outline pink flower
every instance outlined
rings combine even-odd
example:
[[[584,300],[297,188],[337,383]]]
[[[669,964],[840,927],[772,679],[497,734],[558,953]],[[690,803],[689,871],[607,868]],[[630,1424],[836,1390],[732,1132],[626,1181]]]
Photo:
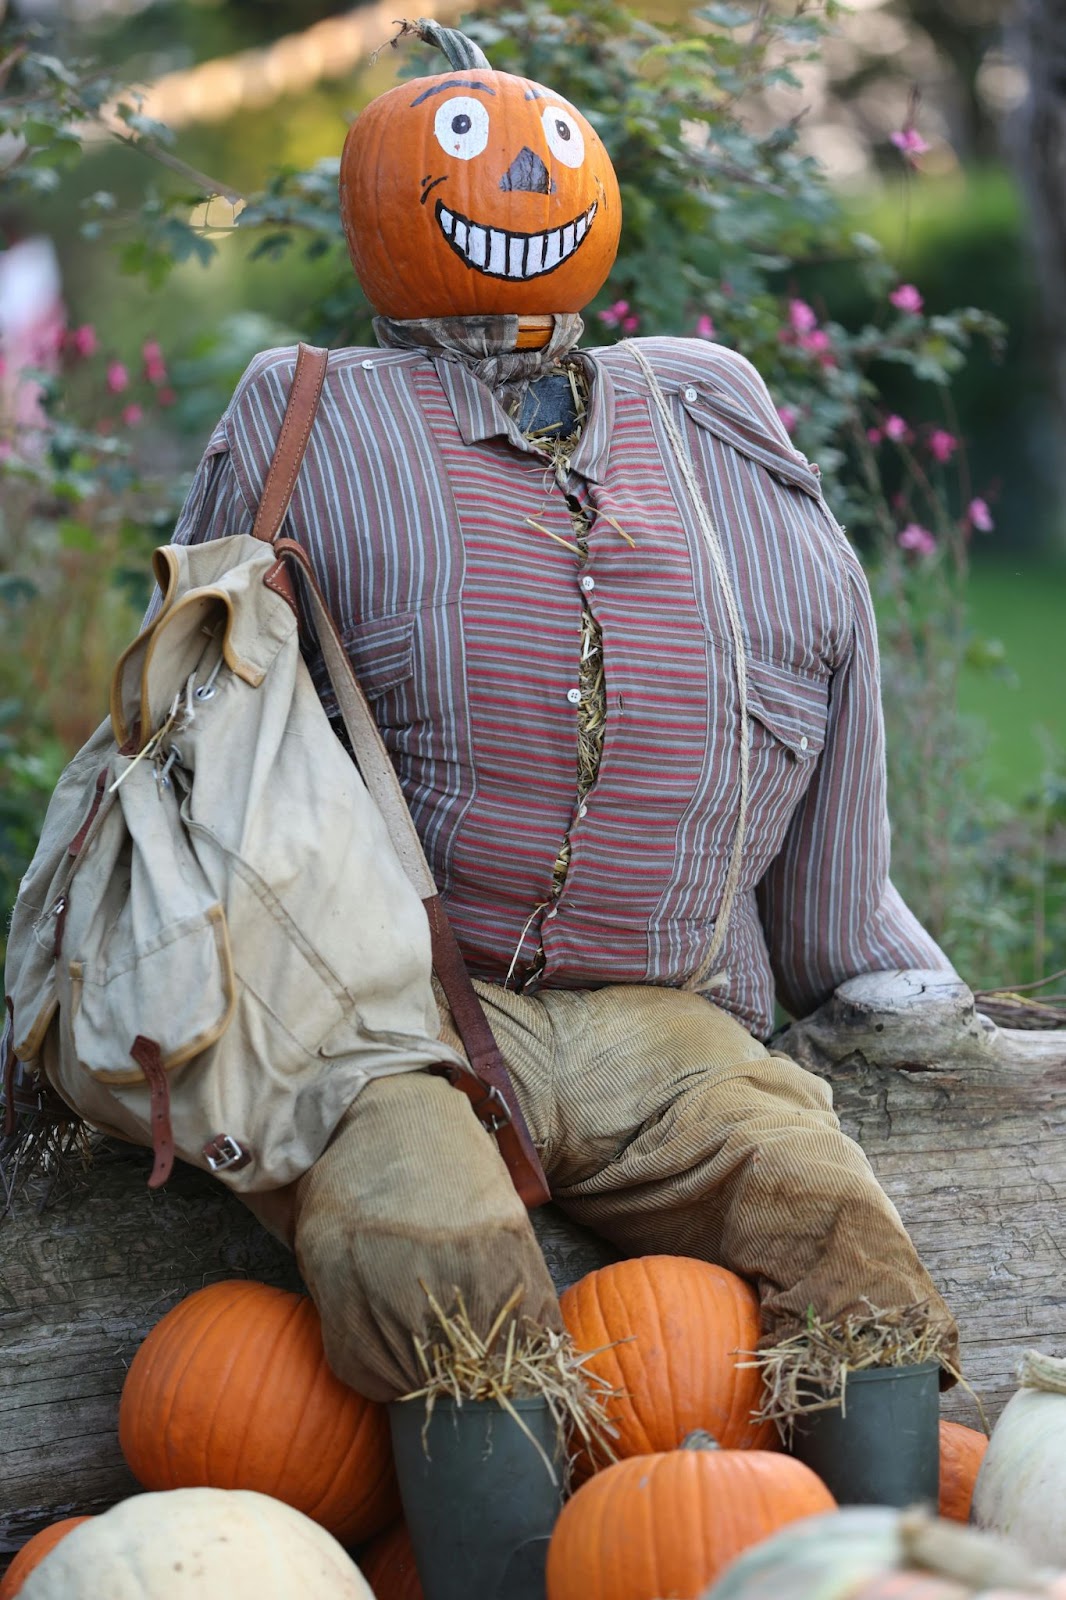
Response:
[[[971,525],[976,531],[986,533],[992,531],[994,527],[994,522],[987,502],[982,497],[972,499],[968,508],[968,519]]]
[[[132,427],[138,425],[143,419],[143,410],[140,404],[136,403],[131,403],[125,407],[122,413],[122,420],[125,425]]]
[[[905,420],[900,416],[892,414],[885,421],[883,429],[885,437],[895,442],[902,442],[907,438],[909,430]]]
[[[789,300],[789,319],[791,327],[794,333],[800,336],[810,334],[817,326],[817,315],[809,304],[797,298]]]
[[[942,464],[949,462],[958,446],[958,440],[954,435],[943,429],[938,428],[933,431],[928,440],[929,448],[935,459]]]
[[[122,393],[129,385],[129,376],[128,371],[124,364],[116,360],[108,363],[106,373],[106,384],[109,391],[114,394]]]
[[[831,366],[835,364],[831,348],[831,341],[829,333],[822,328],[799,336],[797,341],[800,348],[818,356],[820,363],[824,366]]]
[[[98,347],[98,341],[95,329],[92,325],[84,324],[71,331],[69,335],[69,345],[75,355],[81,358],[88,358],[94,355]]]
[[[176,392],[171,387],[161,387],[157,394],[157,400],[160,406],[164,407],[168,407],[174,404],[177,398]]]
[[[784,428],[790,434],[794,431],[799,419],[799,412],[792,406],[787,403],[777,406],[777,413]]]
[[[924,302],[921,293],[913,284],[901,284],[889,296],[890,303],[899,310],[908,313],[917,314],[922,310]]]
[[[931,532],[917,523],[911,522],[898,535],[897,542],[901,548],[923,556],[934,554],[936,547],[936,541]]]
[[[890,134],[890,141],[901,153],[910,164],[915,165],[917,157],[928,152],[930,146],[912,125],[895,131]]]
[[[608,326],[615,327],[623,324],[630,310],[628,300],[619,300],[598,313],[599,320]]]
[[[881,429],[874,427],[867,429],[866,436],[869,443],[873,446],[878,446],[882,441],[883,435]]]
[[[632,333],[637,331],[639,327],[639,317],[635,314],[630,314],[622,319],[620,326],[623,333]]]
[[[704,312],[698,319],[696,326],[696,337],[708,340],[714,340],[716,332],[712,318]]]
[[[153,339],[145,342],[142,348],[142,353],[144,364],[144,374],[147,381],[155,385],[165,382],[167,376],[167,372],[159,343]]]

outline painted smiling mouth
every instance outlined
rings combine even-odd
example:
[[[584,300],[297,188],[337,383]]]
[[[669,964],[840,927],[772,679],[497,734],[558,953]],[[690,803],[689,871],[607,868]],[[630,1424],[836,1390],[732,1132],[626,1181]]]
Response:
[[[598,210],[598,202],[593,202],[582,215],[561,227],[538,233],[518,233],[480,225],[448,209],[439,199],[435,209],[436,219],[450,246],[466,264],[487,275],[518,280],[528,280],[553,271],[574,253],[587,235]]]

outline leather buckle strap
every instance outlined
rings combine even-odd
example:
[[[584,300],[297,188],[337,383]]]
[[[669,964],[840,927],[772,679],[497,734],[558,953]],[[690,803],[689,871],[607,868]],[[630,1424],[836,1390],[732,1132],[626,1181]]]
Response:
[[[141,1070],[150,1089],[150,1121],[154,1162],[147,1186],[153,1190],[165,1184],[172,1173],[175,1156],[175,1149],[170,1117],[169,1085],[159,1044],[146,1036],[137,1035],[129,1053]]]
[[[492,1120],[491,1127],[517,1193],[530,1210],[550,1200],[550,1188],[518,1101],[505,1063],[468,974],[466,966],[438,896],[424,900],[431,931],[433,963],[470,1062],[470,1073],[446,1071],[452,1084],[468,1095],[480,1120],[490,1126],[478,1108],[482,1106]],[[471,1077],[481,1085],[480,1095],[472,1090]],[[501,1104],[506,1111],[507,1121],[499,1121]]]

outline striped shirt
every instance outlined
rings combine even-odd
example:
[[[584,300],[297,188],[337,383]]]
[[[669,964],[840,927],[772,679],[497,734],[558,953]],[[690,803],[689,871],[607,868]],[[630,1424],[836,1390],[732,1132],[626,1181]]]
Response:
[[[372,704],[472,975],[520,988],[537,959],[537,984],[575,989],[626,983],[680,986],[699,966],[713,932],[737,818],[739,705],[728,615],[703,534],[644,375],[624,346],[575,354],[590,384],[589,410],[564,483],[461,360],[414,351],[349,349],[333,352],[315,428],[289,513],[292,533],[308,548],[352,661]],[[774,991],[793,1015],[807,1014],[848,976],[892,967],[949,967],[891,885],[876,634],[867,584],[855,555],[824,504],[815,470],[793,449],[760,376],[741,355],[703,341],[657,338],[641,342],[670,405],[725,551],[747,641],[750,791],[742,873],[713,998],[761,1038],[772,1029]],[[286,404],[295,358],[290,348],[255,358],[209,444],[175,533],[179,543],[250,530]],[[577,800],[576,738],[582,605],[591,608],[602,635],[607,695],[606,735],[594,788]],[[569,498],[590,512],[586,560],[576,551]],[[553,868],[568,835],[571,855],[561,895],[553,899]],[[329,709],[326,675],[312,654],[311,667]]]

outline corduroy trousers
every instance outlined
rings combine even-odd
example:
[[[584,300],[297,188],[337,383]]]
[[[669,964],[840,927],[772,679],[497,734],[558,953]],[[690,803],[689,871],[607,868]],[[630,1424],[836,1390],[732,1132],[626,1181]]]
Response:
[[[827,1320],[861,1308],[865,1299],[882,1308],[928,1303],[952,1345],[956,1327],[860,1148],[839,1127],[826,1083],[753,1040],[735,1021],[699,996],[675,990],[632,986],[521,996],[481,982],[477,986],[559,1206],[629,1254],[674,1253],[720,1263],[755,1283],[760,1297],[764,1345],[801,1329],[810,1308]],[[341,1379],[373,1399],[389,1400],[420,1386],[413,1340],[430,1322],[426,1288],[449,1307],[460,1290],[471,1317],[485,1331],[516,1289],[522,1314],[557,1326],[557,1300],[528,1218],[495,1147],[461,1094],[425,1071],[372,1080],[353,1104],[328,1149],[293,1189],[290,1227],[301,1272],[321,1311],[327,1358]],[[459,1045],[445,1011],[444,1037]]]

